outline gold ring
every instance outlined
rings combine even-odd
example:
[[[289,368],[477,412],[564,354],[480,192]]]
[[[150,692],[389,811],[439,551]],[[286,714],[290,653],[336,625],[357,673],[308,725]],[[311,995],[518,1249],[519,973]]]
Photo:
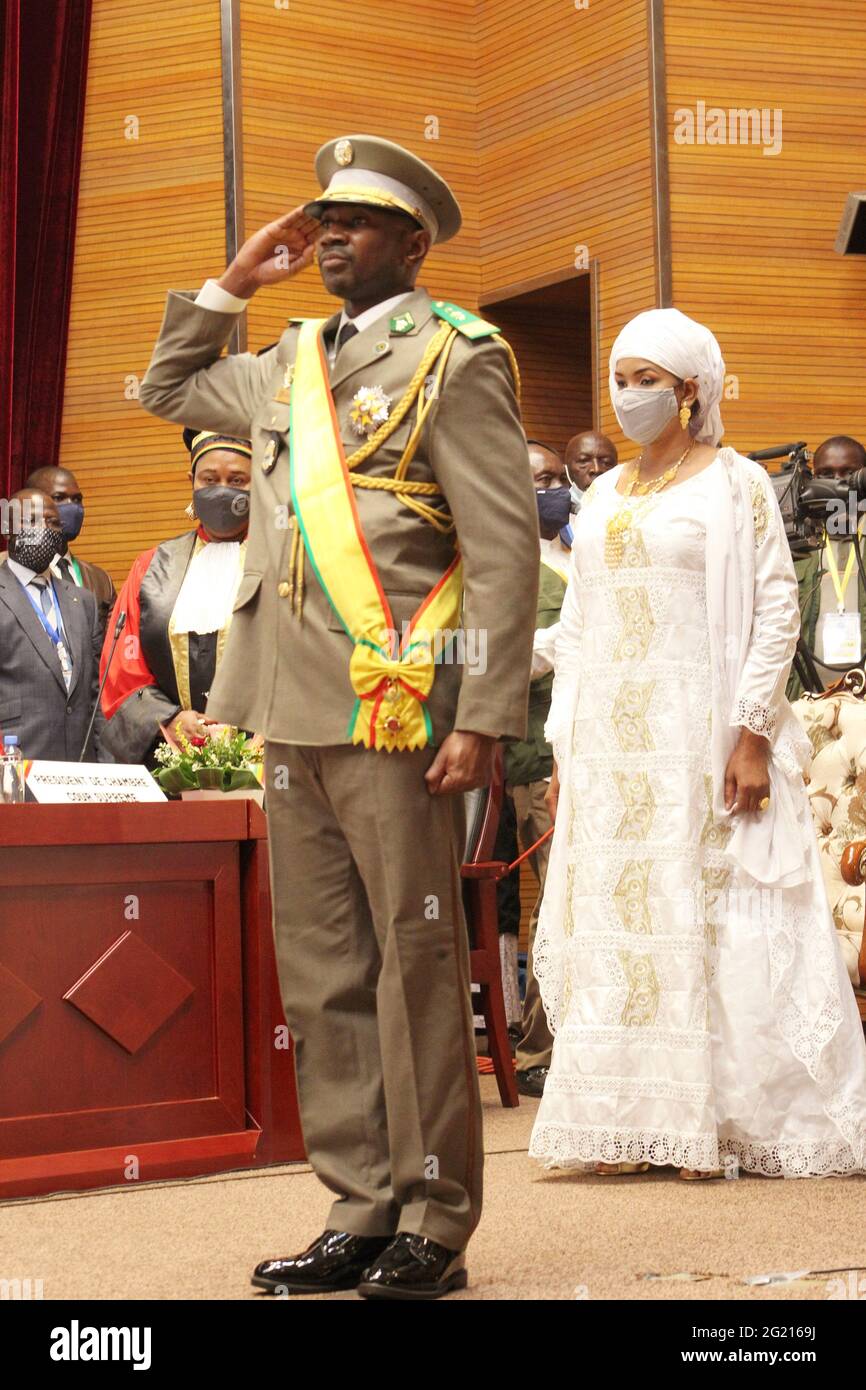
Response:
[[[758,808],[761,812],[765,811],[768,807],[770,803],[770,796],[764,796],[758,804]]]

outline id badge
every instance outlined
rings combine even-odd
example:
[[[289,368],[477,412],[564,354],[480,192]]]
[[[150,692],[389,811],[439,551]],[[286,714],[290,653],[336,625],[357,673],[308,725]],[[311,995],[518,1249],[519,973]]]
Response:
[[[823,661],[831,665],[858,665],[861,658],[861,621],[859,612],[825,613],[823,620]]]

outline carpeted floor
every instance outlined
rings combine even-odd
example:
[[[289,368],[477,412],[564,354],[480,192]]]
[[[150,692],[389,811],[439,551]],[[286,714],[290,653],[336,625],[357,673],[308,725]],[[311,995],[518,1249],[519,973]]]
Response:
[[[849,1297],[866,1275],[861,1218],[866,1188],[862,1178],[782,1182],[746,1177],[733,1181],[683,1183],[671,1172],[657,1170],[641,1177],[608,1178],[545,1173],[526,1153],[536,1102],[524,1100],[515,1112],[501,1109],[493,1077],[482,1077],[487,1146],[485,1211],[469,1251],[470,1288],[452,1298],[491,1300],[657,1299],[824,1299],[844,1290]],[[247,1282],[251,1268],[263,1257],[295,1253],[322,1229],[331,1198],[305,1164],[198,1179],[0,1203],[0,1278],[42,1278],[45,1299],[235,1299],[258,1297]],[[755,1286],[743,1282],[751,1276],[835,1269],[791,1282]]]

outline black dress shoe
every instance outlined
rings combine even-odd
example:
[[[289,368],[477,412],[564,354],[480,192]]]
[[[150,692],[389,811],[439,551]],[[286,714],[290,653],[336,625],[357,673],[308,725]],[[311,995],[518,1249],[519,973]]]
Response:
[[[465,1266],[465,1253],[452,1251],[423,1236],[407,1233],[398,1233],[378,1260],[367,1269],[357,1287],[361,1297],[376,1299],[436,1299],[453,1290],[466,1287],[468,1278]]]
[[[331,1292],[354,1288],[370,1263],[388,1247],[394,1237],[366,1237],[327,1229],[302,1253],[294,1257],[264,1261],[255,1268],[251,1281],[254,1286],[262,1288],[273,1294]]]
[[[537,1066],[529,1069],[516,1071],[516,1080],[518,1093],[525,1096],[539,1098],[543,1095],[549,1068],[545,1066]]]

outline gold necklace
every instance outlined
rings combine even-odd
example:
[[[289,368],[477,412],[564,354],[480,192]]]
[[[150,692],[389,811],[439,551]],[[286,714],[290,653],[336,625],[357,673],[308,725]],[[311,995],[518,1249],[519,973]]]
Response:
[[[669,484],[676,476],[681,466],[686,461],[697,440],[692,439],[680,458],[656,479],[641,483],[639,477],[642,454],[635,461],[623,496],[629,498],[635,493],[645,500],[645,505],[634,507],[623,502],[608,520],[606,528],[605,549],[605,563],[612,568],[621,565],[627,535],[644,514],[651,498]]]
[[[689,456],[697,441],[692,438],[680,458],[657,478],[646,482],[639,482],[642,453],[635,461],[624,495],[631,496],[634,491],[639,495],[651,495],[661,490],[675,478],[681,466]]]

